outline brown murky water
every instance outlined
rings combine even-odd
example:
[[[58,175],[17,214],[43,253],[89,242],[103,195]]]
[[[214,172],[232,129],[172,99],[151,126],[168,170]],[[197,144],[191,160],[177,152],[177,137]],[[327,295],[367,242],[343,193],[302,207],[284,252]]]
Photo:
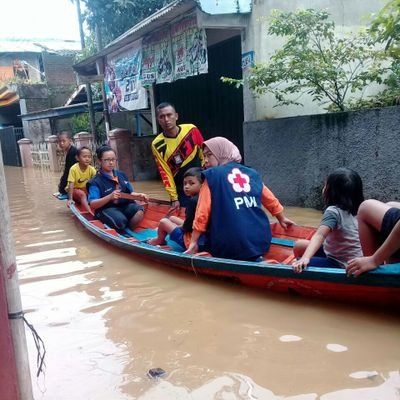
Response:
[[[108,400],[133,399],[148,400],[193,399],[197,400],[274,399],[311,400],[400,399],[400,316],[392,313],[267,293],[204,278],[160,266],[104,244],[87,232],[72,218],[64,202],[56,200],[49,194],[55,191],[58,176],[48,172],[7,167],[6,172],[23,305],[29,322],[33,324],[45,342],[47,349],[45,376],[33,380],[35,399],[58,400]],[[291,208],[286,213],[300,224],[317,224],[320,212]],[[139,183],[134,187],[155,196],[166,195],[158,182]],[[151,380],[146,374],[149,368],[160,367],[167,372],[161,380]],[[35,353],[32,338],[27,334],[33,377],[35,372]]]

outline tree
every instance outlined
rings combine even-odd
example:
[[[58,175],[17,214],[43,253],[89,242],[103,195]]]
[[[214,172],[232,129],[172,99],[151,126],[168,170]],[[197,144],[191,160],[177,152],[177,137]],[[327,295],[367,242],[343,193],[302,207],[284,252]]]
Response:
[[[102,38],[107,44],[145,18],[169,3],[169,0],[80,0],[84,3],[86,11],[84,17],[92,34],[96,34],[95,33],[97,23],[101,31]]]
[[[387,86],[384,90],[364,101],[373,106],[383,106],[400,104],[400,0],[390,0],[378,13],[373,20],[369,29],[369,33],[376,44],[385,44],[385,52],[391,59],[391,64],[388,68],[388,73],[382,82]],[[362,102],[358,106],[363,106]]]
[[[370,29],[370,33],[373,35],[377,42],[386,43],[386,50],[390,52],[394,57],[399,58],[400,54],[400,0],[390,0],[378,13],[372,22]]]
[[[250,72],[246,80],[253,91],[258,94],[270,93],[274,95],[279,105],[303,105],[300,101],[301,96],[307,93],[313,100],[323,104],[328,104],[327,109],[331,110],[342,111],[346,110],[346,101],[350,93],[360,91],[373,81],[380,81],[382,72],[380,54],[375,49],[369,37],[365,34],[359,34],[340,38],[335,35],[335,23],[329,20],[328,12],[309,9],[290,12],[274,11],[271,16],[268,33],[286,39],[284,45],[273,54],[268,62],[256,65]],[[237,84],[239,81],[223,78],[224,81]]]

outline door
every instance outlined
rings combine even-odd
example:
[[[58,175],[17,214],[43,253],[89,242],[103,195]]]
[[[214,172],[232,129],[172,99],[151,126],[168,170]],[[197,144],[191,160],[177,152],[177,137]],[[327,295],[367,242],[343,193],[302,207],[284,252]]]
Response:
[[[224,136],[236,144],[242,152],[243,148],[243,92],[241,87],[238,89],[221,81],[221,76],[241,79],[242,75],[241,64],[241,36],[237,36],[208,48],[208,63],[209,73],[201,75],[182,79],[172,83],[160,84],[156,86],[156,92],[157,104],[166,101],[174,104],[179,115],[179,123],[193,123],[199,128],[205,139],[217,136]]]
[[[21,162],[20,158],[19,147],[17,141],[23,138],[22,128],[5,127],[7,128],[0,129],[0,138],[3,160],[3,165],[14,166],[21,166]]]

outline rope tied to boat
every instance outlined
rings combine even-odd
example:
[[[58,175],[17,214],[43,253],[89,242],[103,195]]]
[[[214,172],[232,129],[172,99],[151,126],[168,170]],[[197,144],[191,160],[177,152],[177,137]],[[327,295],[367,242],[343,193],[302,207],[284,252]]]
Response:
[[[37,367],[36,378],[42,373],[44,374],[46,350],[44,342],[37,332],[33,325],[28,322],[24,315],[24,311],[19,311],[21,312],[8,313],[8,319],[13,320],[22,319],[31,332],[33,337],[37,353],[36,359]]]
[[[194,256],[193,254],[190,258],[191,262],[191,266],[196,276],[197,278],[198,276],[198,275],[194,265]]]

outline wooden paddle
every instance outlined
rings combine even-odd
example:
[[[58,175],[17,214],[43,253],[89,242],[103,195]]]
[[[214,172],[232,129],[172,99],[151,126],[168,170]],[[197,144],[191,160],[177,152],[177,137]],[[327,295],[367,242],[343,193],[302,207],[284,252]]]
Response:
[[[169,201],[165,200],[161,200],[154,198],[149,197],[147,202],[143,201],[139,196],[132,195],[127,193],[122,193],[121,191],[120,196],[122,199],[135,200],[140,201],[146,203],[152,203],[164,205],[171,205]],[[163,218],[168,217],[178,211],[174,209],[169,209]]]
[[[140,201],[146,202],[141,197],[134,195],[126,193],[121,192],[120,194],[120,198],[124,199]],[[162,204],[166,205],[170,205],[170,202],[165,200],[162,200],[150,197],[147,202]]]

